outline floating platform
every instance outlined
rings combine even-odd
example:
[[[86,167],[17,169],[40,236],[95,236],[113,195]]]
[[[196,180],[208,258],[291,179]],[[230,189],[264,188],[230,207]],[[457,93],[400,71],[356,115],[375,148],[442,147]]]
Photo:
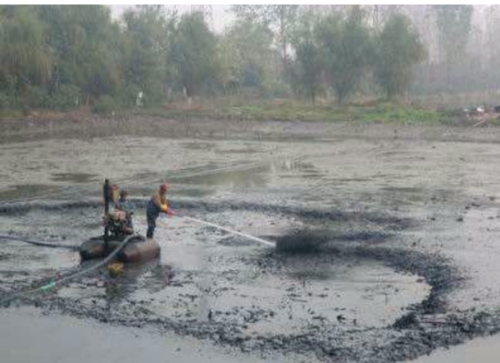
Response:
[[[128,243],[117,255],[118,260],[125,263],[138,262],[143,262],[151,260],[159,256],[160,254],[160,246],[155,240],[146,238],[142,236],[137,236]],[[80,245],[80,255],[83,260],[87,260],[97,258],[103,258],[107,256],[111,253],[122,243],[125,238],[109,237],[108,240],[108,249],[106,252],[105,249],[104,236],[100,236],[89,239]]]

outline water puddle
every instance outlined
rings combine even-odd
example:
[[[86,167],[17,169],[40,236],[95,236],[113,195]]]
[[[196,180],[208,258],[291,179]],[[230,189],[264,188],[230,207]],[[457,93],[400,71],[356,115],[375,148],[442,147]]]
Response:
[[[269,165],[253,164],[244,165],[231,167],[218,167],[209,168],[198,172],[187,173],[186,177],[181,174],[172,178],[177,184],[200,185],[207,187],[227,188],[232,189],[242,189],[258,187],[264,187],[267,183],[267,175],[269,171]]]
[[[238,191],[250,189],[260,189],[268,187],[285,179],[293,178],[320,179],[325,176],[323,172],[311,163],[285,158],[277,158],[262,161],[248,162],[241,164],[224,166],[212,164],[192,170],[180,171],[177,175],[173,174],[169,178],[177,184],[181,184],[188,185],[199,188],[209,188],[216,191],[227,190]]]
[[[51,178],[53,181],[73,183],[87,183],[99,180],[99,175],[95,174],[81,173],[53,173]]]
[[[208,142],[203,142],[199,141],[197,142],[184,142],[180,144],[180,145],[186,149],[191,150],[210,150],[216,147],[216,143]]]
[[[25,184],[23,185],[15,185],[9,186],[7,190],[0,191],[0,198],[4,201],[21,198],[30,198],[44,193],[49,191],[53,191],[58,189],[52,186],[41,184]]]

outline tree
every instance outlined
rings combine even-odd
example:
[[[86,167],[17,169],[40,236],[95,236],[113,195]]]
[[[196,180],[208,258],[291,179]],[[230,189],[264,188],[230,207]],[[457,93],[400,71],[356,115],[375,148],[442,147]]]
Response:
[[[485,46],[480,50],[484,50],[486,54],[480,54],[486,59],[486,71],[488,76],[483,78],[487,83],[490,88],[496,87],[496,85],[500,83],[500,75],[497,70],[500,68],[500,45],[498,41],[498,34],[500,34],[500,7],[497,5],[492,5],[487,8],[486,17],[486,23]]]
[[[439,5],[434,7],[436,15],[436,19],[438,31],[438,43],[444,54],[444,60],[447,67],[447,82],[449,89],[452,85],[452,78],[456,71],[457,67],[461,61],[465,58],[467,46],[471,29],[471,23],[473,8],[471,5]]]
[[[374,68],[375,79],[384,90],[387,96],[390,98],[402,92],[408,87],[412,80],[414,66],[424,58],[425,54],[423,47],[416,32],[411,27],[409,19],[403,15],[397,14],[390,17],[384,26],[376,41],[376,54]]]
[[[355,7],[351,11],[346,20],[336,14],[325,17],[320,23],[317,29],[317,35],[320,46],[322,50],[322,60],[337,98],[338,103],[341,104],[355,89],[362,79],[369,64],[372,54],[372,45],[369,31],[363,22],[364,17],[363,13],[359,7]]]
[[[246,21],[259,22],[264,26],[270,29],[273,27],[277,27],[277,40],[280,45],[282,61],[282,76],[286,81],[288,78],[288,65],[289,61],[288,54],[289,39],[298,13],[298,5],[236,5],[232,7],[232,9],[238,19]]]
[[[225,77],[236,85],[241,86],[246,86],[263,87],[270,79],[273,76],[271,67],[272,55],[271,45],[272,41],[272,34],[268,28],[257,22],[247,19],[232,26],[225,32],[220,40],[220,47],[221,53],[224,57],[224,62],[229,69],[230,74]]]
[[[170,55],[169,56],[170,64],[175,68],[179,83],[184,87],[188,96],[190,97],[199,92],[200,88],[208,88],[215,82],[215,78],[217,67],[217,44],[215,35],[211,32],[205,21],[202,13],[196,12],[183,15],[176,27]]]
[[[129,100],[135,102],[138,92],[143,92],[146,102],[153,103],[159,102],[163,99],[164,85],[170,78],[167,68],[169,40],[173,34],[172,25],[175,21],[175,14],[167,18],[159,5],[146,5],[137,7],[124,13],[123,17],[124,23],[123,58],[125,75]]]
[[[313,104],[315,104],[316,98],[318,93],[321,88],[321,62],[320,51],[317,46],[311,40],[298,45],[296,48],[296,63],[298,67],[297,72],[297,80],[299,88],[309,95]]]
[[[316,17],[310,13],[301,13],[298,19],[297,24],[292,35],[292,44],[295,50],[295,65],[293,74],[294,86],[300,93],[304,93],[311,98],[312,103],[315,104],[316,97],[322,87],[323,73],[323,66],[320,47],[314,33],[316,24]]]
[[[17,95],[23,98],[29,86],[43,86],[51,76],[51,67],[54,60],[47,48],[45,37],[45,29],[44,25],[30,6],[1,6],[0,11],[0,87],[2,88],[12,96]]]
[[[120,52],[117,45],[121,36],[118,26],[112,23],[109,7],[104,6],[36,6],[37,12],[47,27],[46,38],[50,50],[56,60],[52,69],[52,76],[49,89],[51,94],[57,93],[61,85],[72,85],[77,87],[82,91],[85,103],[89,104],[105,94],[113,94],[119,89],[122,78],[120,64]]]
[[[369,21],[375,30],[380,30],[390,17],[398,13],[402,10],[403,6],[401,5],[364,5],[363,7],[365,10],[369,19]],[[412,6],[406,6],[406,8],[410,8]]]

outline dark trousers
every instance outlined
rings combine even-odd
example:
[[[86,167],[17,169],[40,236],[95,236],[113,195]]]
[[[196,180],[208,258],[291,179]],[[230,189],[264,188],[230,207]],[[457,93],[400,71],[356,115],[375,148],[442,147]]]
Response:
[[[148,226],[146,238],[153,238],[154,231],[156,227],[156,220],[158,217],[160,213],[160,209],[150,200],[147,205],[146,209],[147,222]]]
[[[158,216],[158,214],[149,213],[149,210],[147,213],[147,224],[148,226],[146,238],[153,238],[154,231],[156,227],[156,220]]]

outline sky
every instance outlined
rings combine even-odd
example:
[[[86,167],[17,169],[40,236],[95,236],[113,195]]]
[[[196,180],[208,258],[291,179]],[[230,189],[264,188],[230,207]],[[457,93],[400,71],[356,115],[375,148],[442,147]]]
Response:
[[[227,4],[221,4],[219,5],[204,5],[206,6],[210,6],[212,10],[212,17],[210,25],[214,31],[219,33],[223,31],[225,26],[231,23],[233,19],[232,15],[228,13],[229,8],[230,10],[231,5]],[[130,4],[122,5],[114,4],[110,6],[114,17],[118,17],[127,9],[135,5]],[[164,7],[169,8],[173,8],[177,9],[181,13],[190,11],[199,5],[164,5]]]

